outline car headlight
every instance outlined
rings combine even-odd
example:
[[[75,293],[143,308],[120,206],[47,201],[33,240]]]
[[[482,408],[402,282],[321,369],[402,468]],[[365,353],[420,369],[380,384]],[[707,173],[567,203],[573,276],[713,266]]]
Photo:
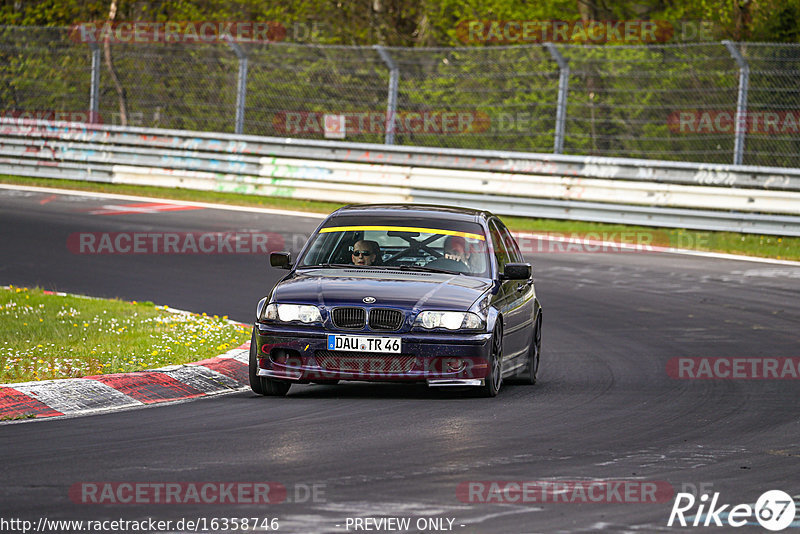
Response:
[[[268,297],[263,297],[265,298],[260,299],[257,305],[256,312],[256,319],[259,320],[263,320],[264,318],[264,309],[267,304]]]
[[[309,323],[322,322],[320,311],[316,306],[308,305],[282,304],[272,303],[265,307],[262,317],[265,320],[277,320],[285,322],[299,321],[303,323]]]
[[[416,318],[415,325],[420,326],[426,329],[443,328],[450,330],[458,330],[460,329],[473,330],[482,328],[483,324],[482,319],[477,314],[469,312],[435,311],[423,311]]]

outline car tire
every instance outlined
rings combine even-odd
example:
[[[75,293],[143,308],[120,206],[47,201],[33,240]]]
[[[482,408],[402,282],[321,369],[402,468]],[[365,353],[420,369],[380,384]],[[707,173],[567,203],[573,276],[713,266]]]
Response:
[[[532,385],[536,383],[540,359],[541,349],[541,339],[542,317],[540,312],[535,323],[533,334],[528,355],[528,361],[525,370],[516,377],[520,384]]]
[[[480,387],[480,397],[495,397],[498,393],[502,385],[502,348],[503,344],[502,333],[502,328],[498,326],[495,329],[491,340],[492,346],[489,357],[489,368],[484,385]]]
[[[258,353],[255,326],[251,338],[249,357],[249,382],[252,391],[258,395],[271,396],[285,396],[291,387],[291,383],[282,381],[274,380],[257,375],[258,367]]]

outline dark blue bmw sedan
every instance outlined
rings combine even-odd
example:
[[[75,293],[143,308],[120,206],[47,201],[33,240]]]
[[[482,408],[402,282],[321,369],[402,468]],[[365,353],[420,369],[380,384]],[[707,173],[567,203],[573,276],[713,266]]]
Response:
[[[536,380],[540,357],[542,313],[534,288],[530,264],[524,262],[519,247],[501,220],[489,212],[455,207],[395,204],[391,205],[354,205],[339,209],[323,220],[294,261],[288,252],[271,253],[270,265],[290,271],[259,304],[250,347],[249,378],[253,392],[265,395],[285,395],[293,383],[335,384],[342,380],[423,382],[431,386],[470,386],[484,396],[495,397],[505,378],[532,385]]]

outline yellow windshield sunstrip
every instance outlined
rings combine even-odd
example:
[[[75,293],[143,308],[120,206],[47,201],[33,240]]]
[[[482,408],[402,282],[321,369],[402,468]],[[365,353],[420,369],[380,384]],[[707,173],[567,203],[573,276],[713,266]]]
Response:
[[[485,237],[483,235],[465,232],[439,229],[411,227],[397,226],[340,226],[338,227],[329,227],[320,229],[319,233],[341,232],[348,231],[394,231],[415,232],[436,234],[457,236],[485,241]]]

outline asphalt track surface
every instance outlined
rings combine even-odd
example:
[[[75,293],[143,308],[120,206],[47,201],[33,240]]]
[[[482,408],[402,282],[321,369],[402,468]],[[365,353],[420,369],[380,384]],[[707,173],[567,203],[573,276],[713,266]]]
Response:
[[[506,385],[496,399],[465,398],[459,391],[430,390],[423,386],[355,384],[294,386],[287,398],[263,398],[246,391],[202,400],[93,416],[0,425],[0,517],[27,519],[153,519],[278,517],[281,532],[345,532],[346,518],[360,517],[452,518],[454,532],[647,532],[697,529],[666,526],[674,499],[659,503],[477,503],[460,501],[456,488],[468,481],[569,481],[598,479],[669,483],[674,490],[703,486],[707,493],[720,492],[719,503],[753,503],[766,490],[779,489],[800,496],[800,380],[677,380],[667,376],[667,361],[678,356],[800,357],[800,268],[656,253],[564,254],[530,256],[545,316],[540,381],[536,386]],[[260,255],[80,255],[67,250],[68,235],[77,232],[162,231],[257,231],[306,236],[320,219],[206,209],[149,213],[102,214],[136,202],[0,190],[0,282],[108,297],[144,300],[250,322],[256,303],[280,276]],[[70,500],[70,487],[86,481],[121,482],[279,482],[287,488],[290,502],[275,504],[86,504]],[[306,499],[304,488],[317,485],[317,499]],[[760,526],[746,526],[735,531],[766,532]]]

